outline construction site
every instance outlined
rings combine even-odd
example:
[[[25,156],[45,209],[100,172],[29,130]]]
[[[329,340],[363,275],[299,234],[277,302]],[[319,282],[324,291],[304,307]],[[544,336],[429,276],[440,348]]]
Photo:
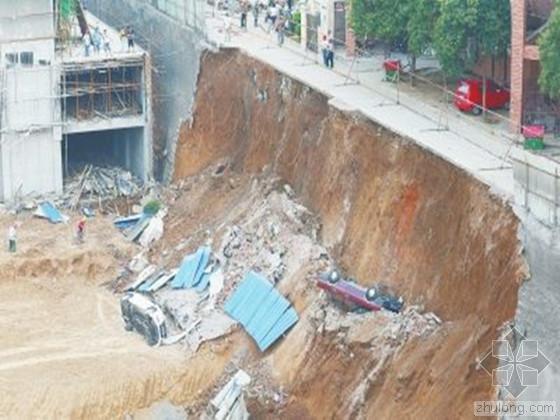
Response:
[[[58,1],[0,0],[0,165],[1,191],[0,231],[9,233],[0,261],[0,419],[434,419],[473,419],[478,402],[560,401],[560,346],[559,229],[560,203],[538,189],[560,190],[555,163],[507,144],[508,155],[490,154],[453,131],[432,130],[432,120],[410,129],[423,116],[385,98],[373,117],[360,108],[358,86],[339,82],[348,76],[307,64],[308,56],[294,55],[242,32],[230,42],[217,7],[200,0],[168,1],[120,0]],[[539,343],[538,386],[511,387],[495,377],[504,374],[502,359],[494,356],[497,342],[518,349],[530,339]],[[34,52],[35,65],[21,66],[22,52]]]

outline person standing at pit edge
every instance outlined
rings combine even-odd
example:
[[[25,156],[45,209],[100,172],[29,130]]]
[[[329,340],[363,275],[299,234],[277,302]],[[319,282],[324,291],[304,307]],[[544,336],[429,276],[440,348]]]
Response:
[[[133,27],[129,27],[128,31],[127,32],[128,47],[128,51],[134,50],[135,40],[135,35]]]
[[[76,228],[76,237],[77,241],[79,244],[84,243],[85,236],[86,218],[82,217],[79,221]]]
[[[331,32],[329,29],[327,37],[326,50],[327,48],[326,55],[326,64],[328,68],[332,69],[334,66],[334,40],[331,34]]]
[[[241,12],[240,21],[240,27],[245,30],[247,29],[247,18],[249,9],[249,5],[248,0],[243,0],[240,5]]]
[[[11,225],[10,226],[8,230],[8,250],[11,254],[16,252],[17,232],[17,227],[15,223]]]

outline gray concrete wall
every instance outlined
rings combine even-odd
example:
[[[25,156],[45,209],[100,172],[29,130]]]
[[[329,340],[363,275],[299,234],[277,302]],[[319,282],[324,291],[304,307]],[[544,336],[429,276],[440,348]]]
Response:
[[[175,148],[180,126],[185,120],[190,118],[198,72],[200,52],[197,48],[198,35],[186,25],[184,21],[175,20],[154,8],[149,2],[142,0],[90,0],[86,3],[92,12],[108,23],[118,28],[127,25],[132,25],[137,35],[137,42],[150,53],[153,68],[152,81],[153,140],[154,174],[158,180],[169,181],[173,171]]]
[[[530,339],[538,341],[539,348],[552,363],[539,376],[539,386],[528,388],[519,399],[527,401],[555,401],[560,410],[560,227],[553,228],[545,225],[526,209],[517,207],[516,211],[523,223],[520,234],[525,248],[525,254],[530,268],[531,278],[523,284],[520,290],[518,306],[515,322],[516,327]]]
[[[543,155],[517,149],[512,155],[515,189],[515,201],[514,208],[522,223],[520,234],[530,271],[530,278],[522,286],[519,293],[519,299],[515,322],[516,327],[531,340],[537,340],[539,348],[552,363],[539,376],[539,386],[526,389],[519,400],[529,401],[555,401],[560,410],[560,164]]]

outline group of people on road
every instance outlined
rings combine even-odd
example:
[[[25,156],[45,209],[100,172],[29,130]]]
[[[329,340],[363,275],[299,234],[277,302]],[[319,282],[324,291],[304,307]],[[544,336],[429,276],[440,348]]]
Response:
[[[266,31],[270,33],[273,29],[276,32],[278,45],[283,45],[285,37],[285,33],[289,26],[291,11],[291,0],[284,2],[270,0],[267,4],[262,0],[241,0],[239,4],[240,16],[240,26],[242,30],[247,30],[247,25],[249,13],[252,12],[253,22],[254,27],[259,27],[259,18],[261,11],[265,11],[266,13],[264,22],[266,26]]]
[[[254,27],[259,27],[259,17],[262,11],[266,12],[264,22],[266,30],[269,34],[273,29],[276,33],[277,43],[280,47],[284,44],[285,34],[289,27],[291,19],[291,10],[292,0],[270,0],[266,3],[267,0],[240,0],[239,6],[240,16],[240,29],[247,31],[249,13],[252,12],[253,22]],[[334,39],[330,30],[327,34],[322,36],[320,48],[324,65],[328,68],[333,69],[335,56],[334,49]],[[231,19],[226,15],[225,30],[226,28],[226,41],[230,40]]]

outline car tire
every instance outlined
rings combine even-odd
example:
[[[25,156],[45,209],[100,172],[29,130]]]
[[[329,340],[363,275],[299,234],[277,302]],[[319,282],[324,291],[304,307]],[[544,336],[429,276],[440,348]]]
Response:
[[[374,300],[377,296],[377,292],[375,288],[376,287],[372,287],[368,289],[367,289],[365,293],[365,296],[366,300],[370,301],[370,302]]]
[[[338,282],[340,278],[340,273],[336,270],[332,270],[328,275],[328,281],[329,283],[334,284]]]
[[[472,114],[476,116],[478,116],[482,114],[482,108],[478,106],[474,106],[472,110]]]

